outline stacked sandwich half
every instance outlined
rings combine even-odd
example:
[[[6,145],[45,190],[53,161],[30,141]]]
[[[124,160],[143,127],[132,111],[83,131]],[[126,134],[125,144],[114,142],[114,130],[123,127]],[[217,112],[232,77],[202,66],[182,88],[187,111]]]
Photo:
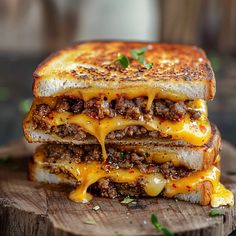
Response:
[[[25,136],[29,142],[41,142],[30,163],[30,178],[37,181],[55,184],[64,183],[73,185],[74,189],[68,197],[72,200],[78,202],[87,202],[95,195],[112,198],[120,196],[144,196],[155,197],[159,195],[168,198],[176,198],[204,205],[210,204],[214,207],[221,205],[233,205],[233,194],[219,182],[220,176],[219,164],[220,160],[219,152],[221,141],[219,132],[215,126],[208,121],[206,100],[213,99],[215,92],[215,80],[213,71],[202,49],[190,46],[169,44],[125,42],[89,42],[75,45],[55,53],[38,66],[34,74],[33,92],[35,97],[30,111],[24,121],[24,128]]]

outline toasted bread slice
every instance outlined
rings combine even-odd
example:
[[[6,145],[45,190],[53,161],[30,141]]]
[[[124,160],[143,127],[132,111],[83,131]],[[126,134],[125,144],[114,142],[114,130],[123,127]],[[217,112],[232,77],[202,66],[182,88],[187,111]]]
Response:
[[[220,134],[218,130],[215,125],[212,125],[212,132],[211,137],[207,144],[199,147],[190,145],[184,141],[167,139],[155,139],[151,138],[143,139],[133,139],[111,140],[106,140],[106,145],[123,146],[135,147],[137,146],[142,148],[142,150],[149,152],[151,150],[154,152],[170,153],[176,157],[181,164],[191,169],[197,170],[206,169],[214,163],[215,159],[218,154],[221,147],[221,139]],[[30,140],[44,142],[52,142],[70,144],[84,145],[99,144],[96,139],[90,139],[83,141],[79,141],[67,139],[59,139],[52,136],[34,131],[30,132],[27,132],[26,135],[31,135],[26,139]]]
[[[76,181],[73,177],[67,176],[66,177],[62,174],[60,174],[50,173],[50,170],[31,162],[29,166],[29,176],[30,180],[49,184],[57,184],[55,185],[62,184],[76,186],[77,182]],[[210,204],[211,198],[211,196],[213,192],[213,188],[211,182],[207,181],[203,181],[205,182],[200,183],[195,190],[189,193],[183,194],[178,194],[172,197],[181,200],[187,201],[192,203],[196,203],[202,205],[206,205]],[[130,190],[129,195],[131,196],[133,195],[132,190]],[[118,194],[122,194],[124,190],[119,193],[118,191]]]
[[[139,91],[154,91],[156,95],[160,98],[172,99],[173,97],[177,100],[200,99],[213,99],[215,92],[215,79],[213,71],[209,62],[203,50],[193,46],[173,44],[166,44],[146,42],[87,42],[85,43],[79,43],[67,48],[61,50],[53,54],[40,64],[34,73],[34,81],[33,92],[35,97],[42,97],[55,96],[74,89],[81,90],[85,88],[96,89],[97,93],[109,93],[112,89],[118,94],[124,88],[123,92],[129,93],[130,89],[138,88]],[[146,48],[144,55],[146,63],[153,63],[152,68],[147,69],[136,59],[132,59],[131,50]],[[117,61],[117,56],[119,53],[129,57],[129,66],[123,69]]]

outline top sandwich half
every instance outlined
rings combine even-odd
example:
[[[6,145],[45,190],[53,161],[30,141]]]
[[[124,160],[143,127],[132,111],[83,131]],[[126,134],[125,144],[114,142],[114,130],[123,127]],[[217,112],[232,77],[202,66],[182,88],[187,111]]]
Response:
[[[33,89],[35,99],[23,125],[26,138],[31,142],[42,142],[51,141],[79,143],[78,142],[86,143],[94,138],[101,144],[105,154],[105,143],[111,140],[118,140],[131,139],[131,143],[138,139],[151,139],[156,142],[160,139],[167,139],[178,143],[183,141],[194,146],[201,146],[207,143],[212,135],[211,126],[207,116],[206,99],[213,99],[215,92],[215,78],[209,62],[201,49],[192,46],[169,44],[127,42],[89,42],[75,45],[55,53],[38,66],[34,74],[35,79]]]
[[[191,100],[202,99],[206,100],[213,99],[215,92],[215,78],[210,64],[204,52],[197,47],[185,45],[136,42],[88,42],[86,43],[79,43],[53,54],[39,65],[34,74],[35,82],[34,80],[33,92],[35,97],[48,97],[53,96],[68,95],[81,98],[87,100],[102,94],[110,100],[114,99],[119,95],[124,94],[130,98],[146,96],[151,100],[155,97],[172,100]]]

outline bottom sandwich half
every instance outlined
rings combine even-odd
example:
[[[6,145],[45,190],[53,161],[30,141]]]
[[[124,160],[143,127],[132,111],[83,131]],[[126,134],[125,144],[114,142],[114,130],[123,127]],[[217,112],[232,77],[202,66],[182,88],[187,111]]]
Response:
[[[210,204],[213,208],[223,205],[234,205],[234,199],[233,194],[220,183],[219,156],[217,152],[210,152],[213,147],[207,147],[203,150],[196,150],[189,148],[178,150],[178,146],[170,151],[167,147],[163,147],[148,145],[141,147],[126,145],[107,146],[107,159],[103,161],[100,145],[79,145],[57,144],[45,144],[38,147],[33,158],[30,162],[29,169],[29,176],[31,180],[52,184],[68,184],[74,186],[75,189],[70,193],[69,198],[74,201],[79,202],[87,202],[92,199],[92,194],[98,196],[113,198],[121,196],[132,196],[139,197],[144,196],[153,197],[160,196],[168,198],[174,198],[204,205]],[[215,155],[211,158],[209,163],[209,155]],[[201,156],[196,154],[201,151]],[[197,160],[194,160],[195,153]]]

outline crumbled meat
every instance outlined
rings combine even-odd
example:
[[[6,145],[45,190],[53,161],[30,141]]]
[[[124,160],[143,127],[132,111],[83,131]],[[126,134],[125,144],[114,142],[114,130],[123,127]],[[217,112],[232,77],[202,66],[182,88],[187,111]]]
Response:
[[[72,112],[76,114],[78,114],[82,112],[84,108],[84,101],[80,99],[76,99],[76,100],[72,102],[71,111]]]
[[[147,121],[153,119],[153,116],[157,116],[172,121],[178,121],[184,117],[188,113],[191,119],[195,120],[200,118],[201,112],[190,108],[187,106],[191,101],[182,102],[184,101],[174,102],[169,100],[159,99],[155,99],[149,111],[146,110],[147,98],[141,97],[131,100],[121,97],[108,103],[107,98],[93,98],[86,102],[80,99],[76,99],[68,97],[61,98],[58,98],[55,107],[51,108],[46,104],[37,105],[33,112],[33,120],[34,128],[53,133],[61,137],[69,137],[75,139],[82,140],[92,136],[87,133],[81,128],[77,127],[76,125],[70,124],[61,125],[56,127],[51,127],[48,118],[50,118],[50,112],[54,110],[61,112],[71,112],[75,114],[83,113],[95,119],[102,119],[106,117],[113,117],[118,114],[123,116],[128,119],[140,119],[141,117]],[[107,135],[107,139],[121,139],[125,137],[135,138],[146,137],[160,138],[162,136],[159,131],[149,131],[141,126],[128,126],[122,130],[113,131]]]
[[[119,195],[118,194],[115,187],[114,188],[114,183],[107,178],[102,178],[104,179],[100,179],[97,184],[98,186],[99,191],[100,189],[100,194],[102,197],[115,198]]]
[[[173,104],[170,108],[170,120],[179,120],[185,116],[186,114],[186,107],[183,101],[179,101],[181,102],[177,102]]]
[[[127,117],[125,118],[139,119],[141,115],[141,112],[139,108],[135,105],[134,101],[126,99],[122,97],[121,97],[116,100],[115,109],[117,113],[121,115]]]
[[[113,182],[110,178],[105,178],[101,179],[96,183],[91,186],[90,185],[89,191],[90,191],[94,194],[104,197],[111,198],[115,198],[121,196],[131,196],[136,197],[140,196],[145,195],[145,192],[143,187],[144,185],[143,179],[141,178],[134,182],[128,183],[117,183]]]
[[[142,137],[142,138],[146,137],[161,138],[160,132],[158,131],[149,131],[145,128],[141,126],[128,126],[124,129],[110,132],[107,136],[107,139],[111,139],[112,140],[117,139],[119,140],[125,137],[134,138],[138,138]],[[64,124],[66,125],[53,126],[51,129],[51,133],[55,134],[62,138],[66,137],[79,140],[84,140],[89,137],[93,137],[90,134],[85,131],[80,127],[74,124]],[[170,139],[170,136],[166,137]]]
[[[190,118],[194,120],[196,120],[200,118],[201,114],[201,112],[196,110],[188,109],[188,113],[190,114]]]
[[[82,112],[84,108],[84,101],[81,99],[74,99],[67,97],[57,98],[57,102],[54,109],[59,112],[71,112],[75,114],[78,114]]]
[[[35,108],[33,116],[37,119],[40,119],[46,117],[51,111],[51,109],[49,105],[45,104],[40,104],[35,106],[37,107]]]
[[[111,108],[109,103],[106,99],[94,98],[86,102],[85,103],[85,108],[83,112],[84,113],[92,117],[93,118],[99,119],[103,119],[105,117],[114,117],[115,115],[115,111]]]
[[[154,105],[155,109],[154,110],[154,114],[168,120],[177,121],[184,117],[186,114],[187,107],[183,101],[175,102],[173,102],[169,100],[154,100]]]
[[[77,163],[80,163],[81,161],[81,157],[83,154],[82,150],[78,150],[77,152],[72,151],[70,147],[68,146],[62,145],[58,145],[52,144],[50,145],[45,145],[46,149],[47,155],[49,158],[47,158],[47,161],[50,163],[55,163],[58,159],[71,161],[72,155],[73,157],[73,161]]]
[[[100,148],[100,146],[95,145],[91,147],[86,145],[86,147],[84,147],[86,155],[83,156],[83,160],[84,162],[93,161],[102,161],[103,159],[102,154]]]
[[[86,132],[80,127],[74,124],[70,123],[71,124],[66,124],[57,126],[53,126],[52,125],[51,132],[57,135],[62,138],[66,137],[70,137],[74,139],[81,140],[83,140],[88,136]]]
[[[40,128],[48,130],[48,126],[45,118],[54,110],[58,112],[71,112],[75,114],[83,113],[93,118],[98,119],[102,119],[106,117],[110,118],[120,115],[128,119],[136,119],[136,120],[141,118],[148,121],[153,119],[155,116],[160,117],[163,119],[174,121],[178,121],[184,117],[188,113],[192,119],[196,120],[200,118],[201,112],[189,108],[186,104],[189,104],[190,101],[182,102],[184,101],[174,102],[169,100],[159,99],[155,99],[152,105],[150,110],[146,111],[147,101],[148,101],[146,97],[139,97],[131,100],[120,96],[117,100],[113,100],[109,102],[106,98],[93,98],[85,102],[81,99],[76,99],[68,97],[57,98],[57,100],[55,107],[51,109],[47,104],[43,104],[37,105],[33,112],[33,118],[34,124],[36,128]],[[128,128],[128,130],[120,132],[116,132],[116,137],[121,138],[125,135],[131,137],[132,137],[135,132],[135,137],[143,133],[147,133],[146,129],[141,130],[140,128]],[[160,134],[158,133],[151,133],[151,135],[157,136]],[[111,137],[115,137],[112,132]]]
[[[163,163],[160,167],[160,171],[164,176],[173,178],[174,179],[182,178],[183,177],[187,176],[190,172],[190,170],[185,168],[177,167],[174,166],[172,162],[165,162],[167,163]]]
[[[110,132],[107,136],[108,139],[113,139],[111,140],[118,139],[122,139],[124,137],[130,137],[134,138],[145,137],[151,136],[149,137],[155,137],[152,134],[153,132],[157,135],[155,135],[156,139],[158,137],[160,137],[160,133],[158,131],[149,131],[145,128],[141,126],[127,126],[126,128],[122,130],[114,131]]]
[[[135,104],[140,110],[141,111],[144,113],[145,113],[149,112],[146,110],[147,105],[147,101],[149,101],[144,97],[137,97],[139,98],[135,98],[134,101]]]
[[[34,125],[36,129],[49,130],[49,126],[46,121],[46,117],[50,114],[51,110],[50,106],[46,104],[38,104],[40,105],[36,105],[36,107],[33,112],[33,116],[32,117]]]
[[[158,164],[151,161],[147,161],[146,157],[151,154],[143,152],[132,151],[132,150],[123,151],[119,148],[114,148],[108,145],[107,150],[107,157],[108,155],[107,164],[110,169],[115,169],[120,168],[129,169],[135,167],[139,169],[143,173],[148,173],[146,174],[161,172],[167,179],[168,177],[175,178],[179,178],[188,175],[191,171],[183,167],[175,167],[172,162],[167,162],[162,164]],[[43,150],[45,154],[47,162],[54,163],[58,159],[72,161],[76,161],[76,163],[93,161],[97,161],[101,162],[103,160],[102,153],[100,145],[77,145],[47,144],[43,146]]]
[[[65,97],[61,98],[59,98],[58,97],[57,102],[55,106],[55,110],[58,112],[66,112],[70,110],[70,106],[69,99]]]

